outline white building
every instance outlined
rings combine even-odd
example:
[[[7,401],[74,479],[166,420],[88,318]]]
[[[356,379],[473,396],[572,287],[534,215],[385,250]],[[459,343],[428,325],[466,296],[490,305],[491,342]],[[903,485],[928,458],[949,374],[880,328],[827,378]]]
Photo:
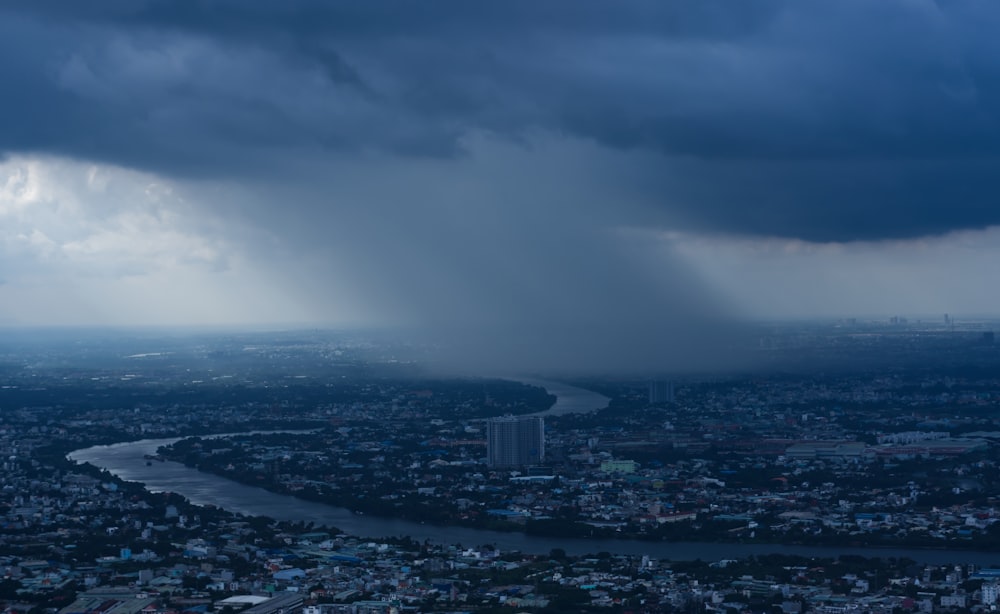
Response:
[[[516,467],[539,464],[544,461],[545,453],[544,420],[537,416],[526,416],[522,417],[506,416],[489,420],[487,430],[487,448],[488,464],[492,467]]]

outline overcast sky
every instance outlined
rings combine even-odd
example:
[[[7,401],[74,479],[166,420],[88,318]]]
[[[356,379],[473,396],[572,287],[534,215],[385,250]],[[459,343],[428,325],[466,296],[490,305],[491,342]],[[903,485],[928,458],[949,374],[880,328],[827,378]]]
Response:
[[[7,0],[0,16],[0,325],[399,324],[518,363],[593,365],[693,361],[692,347],[708,347],[735,322],[757,318],[995,313],[998,302],[1000,134],[1000,5],[987,0],[742,0],[683,2],[658,0],[356,1]]]

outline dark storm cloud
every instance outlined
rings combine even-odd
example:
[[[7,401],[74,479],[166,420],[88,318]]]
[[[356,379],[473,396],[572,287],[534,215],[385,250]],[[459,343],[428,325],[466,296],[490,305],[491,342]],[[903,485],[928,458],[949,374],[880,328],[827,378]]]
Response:
[[[419,157],[461,156],[463,136],[480,129],[529,143],[536,130],[591,139],[608,148],[658,153],[659,164],[649,164],[646,222],[715,231],[838,240],[917,236],[1000,223],[1000,207],[991,207],[1000,177],[1000,55],[994,34],[1000,24],[1000,8],[989,2],[886,1],[608,2],[346,2],[166,1],[5,2],[0,23],[0,74],[7,86],[0,107],[0,148],[6,151],[39,151],[107,161],[174,174],[216,176],[275,171],[336,152],[384,151]]]
[[[260,293],[284,292],[339,315],[409,325],[454,348],[454,362],[477,372],[531,368],[661,370],[700,369],[734,357],[740,333],[727,323],[739,306],[727,308],[645,227],[836,241],[916,237],[1000,223],[1000,207],[994,207],[1000,155],[1000,10],[991,3],[906,0],[702,0],[697,2],[560,0],[501,2],[307,1],[10,0],[0,5],[0,152],[49,154],[117,164],[173,178],[186,203],[208,209],[206,218],[232,220],[225,242],[244,244],[252,262],[281,280]]]

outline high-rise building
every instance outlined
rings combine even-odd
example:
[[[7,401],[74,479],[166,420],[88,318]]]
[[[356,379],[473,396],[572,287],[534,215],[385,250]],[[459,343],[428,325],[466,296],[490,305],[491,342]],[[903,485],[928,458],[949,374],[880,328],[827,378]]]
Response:
[[[994,583],[984,583],[981,588],[982,601],[984,605],[992,605],[996,604],[1000,595],[1000,584]]]
[[[654,404],[665,403],[674,401],[674,386],[672,381],[656,380],[649,383],[649,403]]]
[[[526,416],[522,417],[507,416],[489,419],[487,427],[487,453],[489,467],[518,467],[538,464],[544,461],[544,419],[537,416]]]

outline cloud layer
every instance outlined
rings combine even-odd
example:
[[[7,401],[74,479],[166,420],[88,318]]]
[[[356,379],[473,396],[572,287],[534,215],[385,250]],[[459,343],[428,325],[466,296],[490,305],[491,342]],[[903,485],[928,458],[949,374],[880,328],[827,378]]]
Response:
[[[1000,54],[993,34],[1000,25],[1000,9],[991,3],[895,0],[880,3],[758,0],[738,3],[589,2],[511,2],[496,6],[459,2],[268,2],[226,0],[176,3],[149,0],[130,2],[6,2],[0,33],[0,78],[16,85],[0,104],[0,150],[42,152],[101,160],[171,174],[211,177],[292,170],[303,160],[328,160],[339,152],[383,152],[416,157],[459,156],[466,135],[482,131],[529,143],[539,131],[597,142],[602,147],[656,154],[642,171],[649,222],[701,230],[839,241],[919,236],[998,223],[1000,209],[991,205],[998,175]]]

